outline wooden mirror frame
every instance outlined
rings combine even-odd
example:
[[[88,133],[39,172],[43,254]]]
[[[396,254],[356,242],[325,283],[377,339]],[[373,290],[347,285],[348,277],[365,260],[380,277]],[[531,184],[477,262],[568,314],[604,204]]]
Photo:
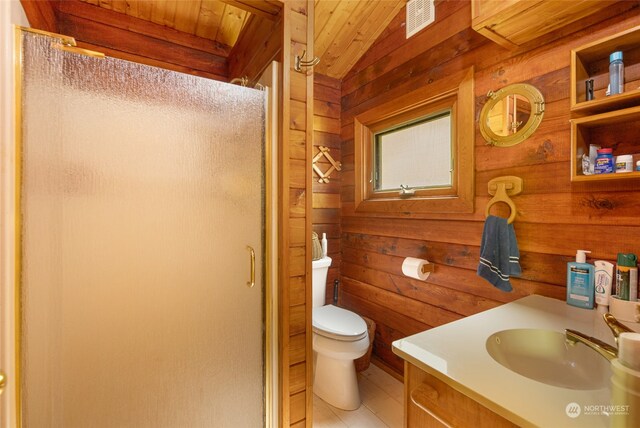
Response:
[[[495,92],[491,91],[487,94],[488,99],[481,111],[479,122],[479,129],[484,139],[491,145],[501,147],[509,147],[521,143],[533,134],[540,124],[544,115],[545,104],[543,95],[537,88],[528,84],[520,83],[506,86]],[[506,97],[511,95],[519,95],[527,99],[531,106],[531,113],[527,121],[516,133],[504,136],[496,134],[488,125],[488,119],[490,111],[500,102]]]
[[[473,83],[474,69],[473,67],[433,82],[421,88],[362,113],[354,118],[355,186],[355,201],[356,211],[387,213],[472,213],[474,208],[474,87]],[[416,190],[415,194],[408,197],[401,197],[398,191],[390,192],[374,192],[372,176],[373,162],[373,136],[384,124],[388,125],[400,122],[414,115],[418,115],[444,107],[451,107],[453,115],[452,154],[453,159],[452,186],[445,189]]]

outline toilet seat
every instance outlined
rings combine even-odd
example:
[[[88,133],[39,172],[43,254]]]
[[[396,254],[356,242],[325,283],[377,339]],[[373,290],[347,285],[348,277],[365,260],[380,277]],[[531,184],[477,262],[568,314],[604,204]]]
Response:
[[[313,308],[312,318],[313,332],[321,336],[332,339],[343,341],[356,341],[364,338],[367,334],[367,327],[365,321],[358,315],[348,310],[332,305]]]

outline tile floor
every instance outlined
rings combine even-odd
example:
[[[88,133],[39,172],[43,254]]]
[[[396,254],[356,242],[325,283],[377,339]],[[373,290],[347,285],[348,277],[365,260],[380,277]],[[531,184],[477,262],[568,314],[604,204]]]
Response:
[[[313,428],[401,428],[403,424],[403,384],[380,368],[371,363],[368,369],[358,374],[358,379],[362,403],[359,409],[352,411],[347,411],[335,408],[314,395]]]

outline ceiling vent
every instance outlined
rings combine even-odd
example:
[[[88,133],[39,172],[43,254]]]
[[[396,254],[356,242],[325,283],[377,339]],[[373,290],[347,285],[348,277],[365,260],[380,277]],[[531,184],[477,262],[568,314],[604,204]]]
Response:
[[[406,37],[407,39],[415,34],[430,24],[435,21],[435,11],[434,0],[408,0],[406,7]]]

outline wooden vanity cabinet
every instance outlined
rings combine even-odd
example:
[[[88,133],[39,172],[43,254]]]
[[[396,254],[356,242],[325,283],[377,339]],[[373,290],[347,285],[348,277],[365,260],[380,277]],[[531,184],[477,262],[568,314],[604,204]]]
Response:
[[[472,8],[472,28],[491,40],[506,48],[515,48],[552,31],[558,29],[611,6],[617,1],[607,0],[564,1],[536,0],[474,0],[471,2]]]
[[[405,361],[404,395],[405,399],[405,427],[409,428],[454,427],[489,427],[493,428],[506,427],[518,427],[516,425],[451,387],[445,383],[410,363]]]

